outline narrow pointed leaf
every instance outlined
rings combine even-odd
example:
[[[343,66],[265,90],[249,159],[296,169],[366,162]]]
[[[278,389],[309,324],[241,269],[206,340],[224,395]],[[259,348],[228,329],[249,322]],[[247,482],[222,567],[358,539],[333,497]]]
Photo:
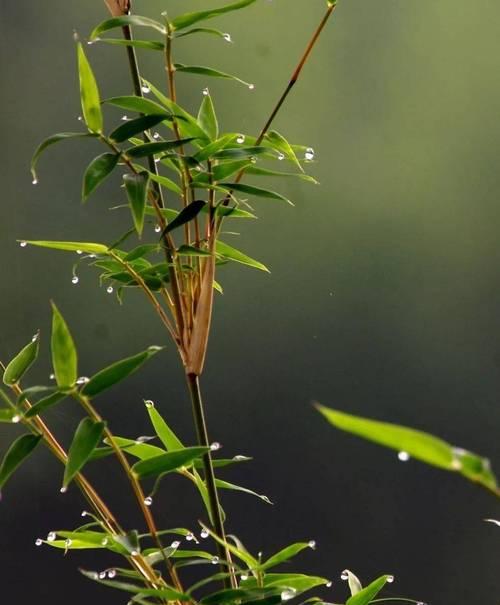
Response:
[[[38,355],[39,347],[39,332],[33,338],[10,362],[7,366],[3,375],[3,383],[9,386],[16,384],[35,361]]]
[[[269,272],[268,268],[263,264],[229,245],[218,240],[216,243],[216,253],[223,258],[249,266],[258,269],[262,271]]]
[[[176,63],[175,68],[177,72],[181,72],[209,77],[232,80],[242,84],[250,88],[253,86],[251,84],[234,75],[218,70],[209,67],[196,65],[187,65]]]
[[[14,409],[8,408],[1,408],[0,411],[0,423],[12,423],[14,417],[18,415]]]
[[[114,440],[117,445],[127,453],[141,460],[143,460],[161,455],[165,453],[165,450],[157,446],[152,445],[148,443],[138,443],[137,441],[120,437],[115,437]],[[110,447],[108,448],[101,448],[106,449],[113,453],[114,449]],[[109,443],[107,439],[104,439],[105,443]],[[98,454],[97,458],[102,456]]]
[[[135,39],[131,40],[119,38],[101,38],[98,42],[103,42],[108,44],[122,46],[128,46],[132,47],[158,51],[164,51],[165,47],[164,43],[156,41],[144,40],[139,40]]]
[[[77,354],[73,339],[65,321],[54,303],[52,303],[52,311],[53,311],[51,340],[52,360],[56,382],[59,387],[66,388],[73,386],[77,379]]]
[[[164,235],[185,224],[195,219],[196,217],[202,210],[207,203],[203,200],[195,200],[183,208],[180,212],[175,219],[168,224],[163,231],[163,235]]]
[[[5,455],[0,466],[0,490],[4,485],[17,468],[29,455],[33,451],[40,441],[42,437],[41,435],[26,434],[15,440]]]
[[[201,527],[218,543],[227,548],[230,552],[242,561],[247,565],[249,569],[258,569],[260,565],[258,560],[253,557],[246,549],[239,548],[231,543],[223,540],[215,533],[208,527],[202,523],[200,523]]]
[[[68,453],[68,460],[66,464],[63,481],[63,486],[67,487],[76,475],[83,467],[90,458],[94,450],[101,441],[106,425],[102,422],[95,422],[90,418],[84,418],[80,423],[76,431]]]
[[[216,159],[224,160],[229,159],[239,159],[250,158],[256,155],[264,154],[269,152],[269,148],[262,146],[253,146],[245,147],[241,147],[221,149],[223,150],[216,152],[213,157]]]
[[[24,415],[25,418],[28,419],[39,415],[60,402],[66,397],[66,394],[57,391],[41,399],[34,404]]]
[[[102,244],[87,242],[77,242],[55,241],[33,240],[27,240],[26,243],[30,245],[47,248],[75,252],[80,251],[91,254],[105,255],[109,253],[108,247]]]
[[[165,110],[162,106],[152,100],[135,96],[119,96],[106,99],[103,102],[120,108],[128,111],[132,111],[146,115],[162,114]]]
[[[249,164],[245,169],[246,174],[250,174],[260,176],[290,177],[294,177],[313,184],[318,184],[318,181],[313,177],[302,172],[289,172],[277,171],[264,168],[257,166],[253,164]]]
[[[217,29],[211,28],[200,27],[194,28],[186,31],[176,32],[173,37],[179,38],[196,34],[204,34],[213,35],[221,38],[229,42],[231,41],[227,33]]]
[[[150,358],[160,351],[163,347],[151,346],[146,350],[133,356],[126,358],[115,363],[102,370],[93,376],[84,386],[81,393],[92,398],[130,375],[138,369]]]
[[[265,135],[265,142],[269,143],[272,148],[281,153],[289,160],[295,164],[300,171],[304,171],[300,163],[292,146],[278,131],[272,130]]]
[[[168,153],[194,140],[193,138],[183,138],[185,139],[168,141],[145,143],[128,149],[126,152],[129,157],[140,158],[164,153]]]
[[[165,454],[137,462],[132,468],[133,472],[140,478],[162,475],[176,470],[182,467],[189,466],[197,458],[199,458],[210,450],[206,447],[190,447],[180,450],[171,451]]]
[[[123,178],[128,199],[131,210],[135,228],[140,238],[142,234],[144,223],[145,209],[147,200],[149,181],[149,174],[145,170],[137,174],[126,174]]]
[[[149,176],[151,180],[168,189],[181,196],[182,192],[180,187],[173,181],[167,177],[149,172]],[[166,209],[162,209],[165,211]]]
[[[153,405],[147,405],[147,410],[152,424],[157,435],[167,450],[180,450],[184,449],[184,445],[162,417]]]
[[[279,586],[283,589],[287,588],[296,591],[297,595],[313,588],[328,584],[329,580],[325,578],[296,573],[270,573],[264,575],[264,586],[268,587],[275,586]],[[256,585],[256,581],[254,577],[251,577],[241,583],[246,587],[252,587]]]
[[[220,479],[216,479],[216,484],[218,488],[242,492],[256,497],[260,499],[269,504],[272,504],[271,500],[266,496],[244,487],[234,484],[228,482]]]
[[[282,195],[276,192],[258,187],[253,186],[240,183],[231,183],[223,182],[218,185],[231,191],[236,191],[248,194],[253,196],[284,201],[293,206],[292,202]]]
[[[203,98],[198,115],[198,121],[201,127],[207,134],[212,141],[218,138],[218,130],[219,129],[216,115],[213,103],[210,94],[205,94]]]
[[[132,137],[154,127],[166,119],[170,118],[170,114],[163,112],[164,113],[151,114],[145,115],[135,119],[127,121],[118,127],[110,134],[110,138],[119,143],[126,141]]]
[[[36,166],[41,155],[48,147],[62,141],[75,138],[96,137],[96,133],[82,132],[64,132],[55,134],[42,141],[35,151],[35,152],[31,160],[31,167],[30,167],[32,175],[35,181],[37,180]]]
[[[77,47],[80,90],[81,103],[83,115],[85,122],[91,132],[101,133],[103,128],[103,120],[99,93],[95,77],[91,67],[87,59],[81,43],[77,43]]]
[[[166,30],[165,26],[158,22],[147,17],[136,15],[123,15],[123,16],[111,18],[100,23],[90,34],[90,40],[94,40],[102,34],[113,29],[120,28],[126,26],[137,26],[151,28],[159,32],[164,35],[166,34]]]
[[[81,570],[81,573],[90,579],[95,581],[103,585],[120,590],[144,596],[150,596],[171,601],[190,601],[189,596],[168,587],[163,587],[158,589],[146,588],[143,586],[121,582],[119,581],[99,579],[99,574],[96,572],[92,572]]]
[[[345,569],[342,575],[347,575],[347,579],[351,593],[351,595],[355,595],[359,593],[363,588],[361,583],[358,577],[349,570]]]
[[[372,601],[379,593],[385,585],[390,577],[389,575],[384,575],[374,581],[366,587],[350,597],[347,601],[345,605],[369,605]]]
[[[267,560],[261,565],[261,569],[264,570],[269,569],[289,560],[304,550],[310,548],[309,543],[303,542],[293,544],[281,550],[275,554]]]
[[[223,14],[241,9],[253,4],[256,0],[240,0],[240,1],[214,9],[196,12],[187,13],[179,16],[172,21],[171,25],[173,29],[178,30],[194,25],[196,23],[209,19],[217,17]]]
[[[87,168],[84,175],[82,193],[82,198],[84,202],[91,194],[104,180],[113,170],[116,166],[120,156],[117,154],[106,152],[94,158]]]

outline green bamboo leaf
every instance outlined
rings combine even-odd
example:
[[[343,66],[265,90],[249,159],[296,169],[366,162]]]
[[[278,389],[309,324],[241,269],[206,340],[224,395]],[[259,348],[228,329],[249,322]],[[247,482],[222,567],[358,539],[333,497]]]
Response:
[[[268,587],[279,586],[296,594],[294,596],[316,587],[329,584],[329,580],[325,578],[296,573],[272,573],[264,575],[264,586]],[[243,587],[252,587],[256,585],[256,578],[251,577],[241,583]]]
[[[245,172],[250,175],[263,176],[290,177],[298,178],[307,182],[314,184],[319,184],[317,180],[313,177],[302,172],[298,173],[290,172],[277,171],[264,168],[250,164],[245,168]]]
[[[17,468],[29,455],[33,451],[40,441],[42,437],[41,435],[25,434],[16,439],[6,453],[0,466],[0,490],[5,485],[7,481]]]
[[[135,119],[127,121],[118,127],[110,134],[110,138],[119,143],[126,141],[132,137],[154,127],[166,119],[170,118],[170,114],[163,112],[164,113],[151,114],[145,115]]]
[[[295,164],[299,170],[303,172],[303,169],[291,144],[278,131],[272,130],[266,134],[264,141],[277,151],[283,156]]]
[[[159,32],[163,35],[166,35],[166,30],[165,26],[158,22],[147,17],[136,15],[122,15],[124,16],[114,17],[102,22],[91,31],[90,40],[94,40],[107,31],[126,26],[135,26],[151,28]]]
[[[203,597],[199,602],[202,605],[217,605],[227,603],[246,603],[251,602],[262,603],[268,605],[267,598],[276,595],[281,595],[283,588],[274,586],[268,587],[256,587],[246,589],[242,588],[221,590]]]
[[[119,554],[128,554],[126,549],[117,544],[110,535],[103,532],[92,531],[88,530],[66,531],[58,531],[51,532],[51,538],[56,537],[56,539],[42,541],[48,546],[63,550],[76,550],[105,549],[110,550]]]
[[[152,253],[158,253],[161,249],[158,244],[143,244],[135,248],[127,253],[123,258],[124,261],[131,263],[138,259],[142,259],[143,257]],[[122,267],[118,264],[120,269]]]
[[[141,237],[144,224],[145,209],[147,201],[149,182],[149,174],[145,170],[137,174],[125,174],[123,178],[128,199],[131,210],[135,228],[140,238]]]
[[[168,153],[194,140],[192,137],[178,140],[144,143],[128,149],[126,152],[129,157],[140,158],[163,153]]]
[[[259,567],[263,570],[269,569],[289,560],[304,550],[310,548],[315,548],[314,542],[301,542],[290,545],[283,549],[278,552],[268,559]]]
[[[49,386],[35,385],[37,386],[28,387],[18,394],[17,401],[18,406],[28,399],[41,393],[52,393],[56,390],[54,386]]]
[[[241,547],[236,546],[229,542],[223,540],[215,533],[208,527],[202,523],[200,525],[205,532],[212,537],[215,541],[223,546],[229,550],[231,554],[235,555],[239,559],[245,563],[249,569],[258,569],[260,565],[259,561],[252,556],[247,550]]]
[[[83,115],[85,122],[91,132],[101,133],[103,128],[103,118],[101,109],[100,98],[96,80],[91,67],[87,59],[81,43],[77,43],[77,47],[79,75],[81,103]]]
[[[139,40],[135,39],[131,40],[119,38],[101,38],[97,41],[106,43],[111,45],[126,46],[151,50],[160,51],[164,51],[165,47],[164,43],[156,41],[144,40]]]
[[[24,418],[29,419],[39,415],[60,402],[66,397],[66,394],[57,391],[41,399],[34,404],[29,410],[24,413]]]
[[[69,450],[63,481],[63,487],[66,488],[71,482],[75,476],[83,467],[91,457],[92,453],[101,441],[105,428],[105,422],[96,422],[87,417],[82,420],[78,426]]]
[[[206,91],[208,93],[203,95],[203,99],[200,108],[197,119],[200,126],[207,134],[211,140],[216,140],[218,136],[218,129],[219,131],[218,123],[214,107],[210,94]]]
[[[351,593],[351,595],[355,595],[359,593],[363,588],[363,587],[358,577],[349,570],[347,569],[343,571],[342,576],[345,579],[347,576],[347,579]]]
[[[389,575],[384,575],[374,581],[365,588],[353,595],[347,600],[346,605],[369,605],[387,583],[392,581],[393,577]]]
[[[84,175],[82,191],[82,197],[83,201],[86,201],[90,195],[104,180],[113,170],[116,166],[120,157],[119,154],[111,153],[106,152],[94,158],[88,166]]]
[[[253,186],[240,183],[232,183],[222,182],[218,185],[230,191],[237,191],[248,194],[254,196],[271,199],[275,199],[287,202],[288,204],[293,205],[291,201],[282,195],[276,192],[258,187]]]
[[[115,437],[114,440],[115,444],[117,445],[127,453],[141,460],[155,457],[166,453],[165,450],[157,446],[152,445],[148,443],[139,442],[136,440],[127,439],[122,437]],[[111,446],[107,448],[99,448],[103,450],[109,450],[109,454],[115,452]],[[95,457],[99,458],[104,456],[104,452]],[[109,441],[106,439],[103,441],[109,445]]]
[[[179,38],[200,33],[204,34],[213,35],[219,37],[223,39],[227,42],[232,42],[230,34],[221,31],[217,29],[201,27],[193,28],[187,31],[175,32],[174,35],[175,38]]]
[[[177,253],[182,256],[206,257],[210,257],[211,253],[206,250],[201,249],[193,246],[186,245],[182,245],[177,249]]]
[[[94,133],[84,132],[64,132],[55,134],[42,141],[35,151],[31,161],[30,169],[33,177],[33,183],[36,184],[37,180],[36,166],[41,155],[48,147],[62,141],[69,139],[78,138],[93,137],[98,136]]]
[[[251,89],[253,89],[254,85],[234,75],[218,70],[209,67],[196,65],[188,65],[176,63],[175,68],[177,72],[181,72],[209,77],[232,80],[242,84]]]
[[[0,423],[12,423],[14,418],[18,419],[19,415],[17,414],[16,410],[9,408],[0,408]]]
[[[235,148],[227,148],[215,153],[213,157],[220,160],[231,160],[236,159],[251,158],[254,156],[267,153],[269,152],[269,148],[262,146],[252,146],[246,147],[242,146]]]
[[[179,439],[160,414],[156,409],[151,401],[146,401],[145,403],[152,424],[157,435],[167,450],[180,450],[184,449],[184,445]]]
[[[80,570],[83,575],[92,580],[109,587],[143,596],[159,597],[158,598],[170,601],[189,601],[190,599],[188,595],[179,592],[169,587],[154,589],[146,588],[143,586],[121,582],[119,581],[100,579],[98,572]]]
[[[219,8],[196,12],[187,13],[179,16],[172,21],[171,25],[174,30],[179,30],[184,29],[202,21],[217,17],[223,14],[241,9],[253,4],[256,0],[240,0],[239,2],[233,3]]]
[[[162,347],[154,346],[150,346],[149,348],[135,355],[116,362],[100,371],[89,379],[81,391],[83,395],[90,397],[94,397],[127,377],[137,370],[150,358],[162,350]]]
[[[177,217],[168,224],[163,231],[162,236],[185,224],[195,219],[202,210],[207,204],[204,200],[195,200],[189,204],[181,210]]]
[[[128,111],[132,111],[146,115],[156,115],[164,113],[165,109],[160,105],[152,100],[134,96],[120,96],[116,97],[112,97],[104,100],[103,102],[120,108]]]
[[[59,250],[76,252],[79,251],[91,254],[105,255],[109,253],[108,247],[102,244],[86,242],[49,241],[41,240],[23,240],[20,244],[27,244],[35,246]]]
[[[190,466],[196,458],[199,458],[210,450],[206,447],[188,447],[181,450],[174,450],[153,458],[142,460],[133,465],[132,470],[139,478],[142,478],[161,475],[172,472],[186,466]]]
[[[229,145],[235,142],[236,138],[234,134],[226,134],[214,141],[205,146],[192,157],[200,163],[205,161],[214,157],[216,153],[224,149]],[[198,175],[197,178],[198,178],[202,175]]]
[[[269,273],[269,269],[262,263],[248,256],[242,252],[219,240],[216,243],[216,251],[217,255],[223,258],[249,266]]]
[[[77,354],[73,339],[68,328],[67,324],[54,303],[52,303],[52,311],[53,311],[51,340],[52,360],[56,382],[59,387],[66,389],[74,385],[78,377],[77,368]]]
[[[17,383],[32,365],[38,356],[39,346],[39,332],[37,332],[32,339],[10,362],[7,366],[3,375],[3,380],[4,384],[11,386]]]
[[[467,478],[480,484],[498,494],[497,481],[490,468],[489,460],[460,448],[454,447],[443,440],[427,433],[399,425],[377,421],[347,414],[317,404],[318,409],[332,425],[340,429],[397,451],[431,465],[450,471],[458,472]]]
[[[179,195],[182,195],[182,190],[176,183],[170,179],[162,175],[155,174],[148,171],[150,179],[164,187],[170,190]],[[167,210],[170,212],[172,211],[169,209],[162,209],[163,211]],[[156,214],[155,209],[152,209],[154,214]]]
[[[215,480],[217,487],[223,489],[227,489],[229,490],[242,492],[256,497],[260,499],[269,504],[272,504],[271,500],[266,496],[244,487],[234,484],[228,482],[220,479]]]

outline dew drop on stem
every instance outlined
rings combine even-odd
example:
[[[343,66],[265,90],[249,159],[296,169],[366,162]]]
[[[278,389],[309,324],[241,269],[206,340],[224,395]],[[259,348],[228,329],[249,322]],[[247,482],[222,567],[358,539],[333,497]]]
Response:
[[[73,285],[75,285],[79,283],[79,278],[77,276],[73,276],[71,281]]]
[[[145,94],[149,94],[151,90],[148,86],[144,85],[141,88],[142,92]]]
[[[204,539],[208,538],[209,534],[209,532],[205,529],[204,529],[200,532],[200,536],[203,540]]]

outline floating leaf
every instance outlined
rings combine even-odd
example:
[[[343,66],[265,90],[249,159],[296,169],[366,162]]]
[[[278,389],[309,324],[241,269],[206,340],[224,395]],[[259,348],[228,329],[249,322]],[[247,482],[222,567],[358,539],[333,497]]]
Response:
[[[163,444],[169,451],[174,450],[180,450],[184,449],[184,446],[153,405],[148,404],[148,401],[146,404],[149,417],[157,435]]]
[[[158,352],[162,350],[162,347],[152,346],[142,352],[119,361],[105,368],[90,378],[81,391],[83,395],[90,397],[94,397],[119,382],[133,373],[146,361]]]
[[[7,366],[3,375],[3,380],[4,384],[11,386],[17,383],[34,362],[38,356],[39,346],[39,332],[33,338],[10,362]]]
[[[56,381],[58,386],[65,389],[73,386],[77,379],[77,354],[73,339],[68,328],[67,324],[54,303],[52,303],[52,309],[53,313],[51,341],[52,360]]]
[[[171,118],[170,114],[163,112],[164,113],[148,114],[135,119],[127,121],[118,127],[110,134],[110,138],[119,143],[126,141],[132,137],[154,127],[166,119]]]
[[[203,200],[194,200],[180,211],[176,218],[171,221],[165,228],[162,235],[164,235],[181,226],[195,219],[196,217],[202,210],[207,203]]]
[[[29,455],[33,451],[40,441],[42,437],[41,435],[26,434],[16,439],[8,450],[3,459],[0,469],[0,490],[4,485],[17,468]]]
[[[234,248],[229,245],[218,240],[216,243],[216,253],[223,258],[249,266],[266,272],[269,272],[268,268],[263,264],[257,260],[253,259],[242,252]]]
[[[217,17],[223,14],[241,9],[253,4],[256,0],[240,0],[239,2],[233,3],[219,8],[196,12],[187,13],[179,16],[172,21],[171,25],[174,30],[179,30],[194,25],[195,23]]]
[[[218,123],[213,103],[210,94],[205,94],[203,98],[197,118],[201,128],[205,131],[211,140],[217,139],[218,133]]]
[[[101,441],[105,428],[105,422],[96,422],[87,417],[82,420],[78,426],[69,450],[63,481],[63,487],[67,487],[71,482],[75,476],[83,467],[90,458],[94,450]]]
[[[65,132],[61,133],[58,133],[51,136],[44,140],[37,148],[31,160],[31,172],[35,183],[37,179],[36,167],[41,154],[50,146],[64,140],[75,138],[93,137],[98,136],[94,133],[84,132],[74,133],[76,132]]]
[[[140,238],[142,234],[144,223],[145,209],[147,200],[149,181],[149,174],[145,170],[137,174],[125,174],[123,178],[128,199],[131,210],[135,228]]]
[[[250,83],[245,81],[238,77],[228,73],[218,70],[204,66],[194,65],[187,65],[176,63],[175,68],[177,72],[181,72],[209,77],[232,80],[242,84],[250,88],[254,87]]]
[[[183,467],[188,466],[197,458],[202,456],[210,450],[206,447],[189,447],[179,450],[174,450],[153,458],[149,458],[136,463],[132,468],[133,472],[140,478],[162,475],[176,470]]]
[[[490,469],[488,460],[470,452],[452,446],[443,440],[427,433],[395,424],[387,423],[351,415],[319,405],[316,405],[318,409],[332,425],[340,429],[401,452],[405,452],[411,457],[440,468],[457,472],[499,494],[496,480]]]
[[[77,47],[81,104],[83,115],[85,122],[91,132],[101,133],[103,128],[103,120],[99,93],[95,77],[80,42]]]
[[[120,28],[126,26],[136,26],[152,28],[164,35],[166,35],[166,28],[160,23],[150,18],[137,15],[122,15],[124,16],[114,17],[102,22],[91,31],[90,40],[94,40],[99,37],[103,33],[116,28]]]
[[[49,241],[39,240],[27,240],[25,244],[41,247],[66,251],[70,251],[75,252],[79,251],[91,254],[96,254],[103,255],[108,254],[108,247],[102,244],[86,242]]]
[[[94,158],[87,168],[84,175],[82,193],[82,197],[83,201],[87,200],[90,195],[114,169],[119,159],[119,154],[111,153],[106,152]]]

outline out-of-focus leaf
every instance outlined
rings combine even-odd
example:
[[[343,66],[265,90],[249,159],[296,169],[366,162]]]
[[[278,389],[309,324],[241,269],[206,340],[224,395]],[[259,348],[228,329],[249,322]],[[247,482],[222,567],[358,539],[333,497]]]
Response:
[[[452,446],[443,440],[427,433],[399,425],[377,421],[344,413],[318,404],[317,408],[333,426],[384,446],[406,454],[425,463],[444,469],[461,473],[465,477],[484,486],[498,495],[500,495],[496,479],[490,468],[489,460],[462,449]]]
[[[98,573],[96,572],[81,570],[81,573],[90,579],[109,587],[139,595],[146,596],[156,597],[170,601],[190,601],[189,596],[168,587],[164,587],[157,589],[146,588],[143,586],[121,582],[119,581],[100,579]]]
[[[142,258],[145,256],[154,252],[159,252],[160,248],[158,244],[144,244],[135,248],[127,253],[123,258],[124,261],[129,262]]]
[[[264,168],[250,164],[246,169],[245,167],[245,172],[250,175],[265,176],[288,177],[294,177],[313,184],[318,184],[318,181],[313,177],[304,173],[300,172],[300,173],[276,171]]]
[[[103,255],[108,254],[108,247],[102,244],[86,242],[49,241],[39,240],[28,240],[24,243],[31,245],[41,247],[74,252],[81,251],[90,254],[96,254]]]
[[[124,16],[115,17],[108,19],[102,22],[93,29],[90,35],[90,41],[94,40],[107,31],[126,26],[135,26],[151,28],[159,32],[164,35],[166,34],[166,30],[165,26],[158,22],[147,17],[136,15],[122,15]]]
[[[41,154],[50,146],[64,140],[75,138],[93,137],[98,136],[94,133],[84,132],[64,132],[55,134],[42,141],[35,151],[35,152],[31,160],[31,172],[35,183],[37,180],[36,167]]]
[[[39,346],[39,333],[36,333],[33,338],[8,364],[3,375],[3,380],[4,384],[11,386],[17,383],[34,362],[38,356]]]
[[[271,500],[266,496],[244,487],[230,483],[226,481],[220,479],[216,479],[216,484],[218,488],[242,492],[256,497],[260,499],[269,504],[272,504]]]
[[[41,435],[26,434],[16,439],[6,453],[0,466],[0,490],[4,485],[17,468],[29,455],[33,451],[40,441],[42,437]]]
[[[195,219],[196,217],[202,210],[207,203],[203,200],[194,200],[181,210],[177,217],[168,224],[163,231],[164,235],[183,225]]]
[[[211,140],[216,140],[218,136],[218,123],[213,103],[210,94],[204,94],[198,115],[198,121],[201,127],[207,134]]]
[[[223,258],[249,266],[269,273],[268,268],[260,262],[250,257],[238,250],[223,242],[219,240],[216,243],[216,253]]]
[[[101,133],[103,128],[103,120],[99,93],[95,77],[86,56],[81,43],[77,43],[77,47],[80,90],[81,103],[83,115],[86,124],[91,132]]]
[[[128,149],[126,152],[129,157],[140,158],[164,153],[168,153],[186,144],[191,142],[194,138],[186,138],[179,140],[145,143]]]
[[[162,347],[152,346],[148,349],[128,358],[123,359],[105,368],[90,378],[81,391],[83,395],[90,397],[94,397],[127,377],[138,369],[146,361],[158,352],[162,350]]]
[[[384,575],[377,579],[371,583],[366,587],[355,594],[354,594],[347,600],[346,605],[369,605],[373,600],[379,593],[392,576],[388,575]]]
[[[276,192],[258,187],[241,183],[232,183],[222,182],[218,185],[230,191],[237,191],[245,193],[250,195],[264,198],[273,199],[284,201],[293,206],[292,202],[282,195]]]
[[[250,88],[252,88],[251,84],[234,75],[218,70],[204,66],[194,65],[186,65],[178,63],[174,65],[177,72],[181,72],[209,77],[232,80],[242,84]]]
[[[130,46],[135,48],[139,48],[158,51],[164,51],[165,47],[164,43],[156,41],[144,40],[139,40],[135,39],[131,40],[120,38],[102,38],[98,41],[113,45],[126,46]]]
[[[90,458],[94,450],[101,441],[106,425],[102,422],[95,422],[90,418],[87,417],[82,420],[78,426],[76,431],[68,453],[68,458],[65,469],[63,481],[63,487],[67,487],[71,482],[75,476],[83,467]]]
[[[254,3],[257,0],[241,0],[239,1],[219,8],[196,12],[186,13],[177,17],[172,21],[171,25],[174,30],[181,30],[190,27],[196,23],[216,17],[226,13],[238,10],[246,7]]]
[[[157,435],[167,450],[172,451],[180,450],[184,449],[184,446],[172,429],[168,425],[160,414],[150,402],[146,402],[147,410],[152,424]]]
[[[106,152],[94,158],[87,168],[84,175],[82,191],[82,198],[85,202],[91,194],[104,180],[113,170],[117,164],[120,156],[118,154]]]
[[[110,138],[119,143],[126,141],[132,137],[154,127],[166,119],[170,118],[170,114],[165,112],[157,114],[148,114],[135,119],[126,121],[118,127],[110,134]]]
[[[147,200],[149,181],[149,172],[143,171],[137,174],[125,174],[123,178],[128,199],[131,210],[135,228],[140,238],[142,234],[144,223],[145,209]]]
[[[200,457],[209,451],[209,448],[203,447],[190,447],[180,450],[170,451],[165,454],[137,462],[132,468],[133,472],[140,478],[162,475],[190,465],[195,459]]]
[[[19,416],[18,415],[14,409],[8,408],[0,408],[0,422],[3,423],[12,423],[14,417]]]
[[[51,341],[52,359],[55,377],[57,384],[60,388],[66,389],[73,386],[77,379],[77,354],[75,345],[67,324],[54,303],[52,303],[52,312],[53,310]]]

